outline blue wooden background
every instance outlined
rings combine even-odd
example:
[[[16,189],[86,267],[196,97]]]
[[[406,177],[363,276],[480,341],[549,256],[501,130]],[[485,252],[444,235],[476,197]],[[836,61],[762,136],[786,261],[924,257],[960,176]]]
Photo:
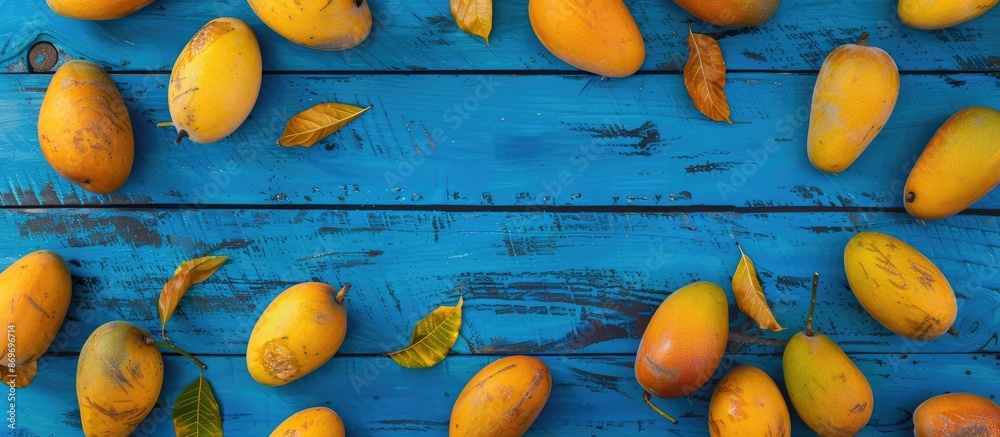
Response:
[[[685,399],[657,401],[682,421],[673,426],[646,408],[632,370],[635,349],[653,311],[669,292],[694,280],[713,280],[728,289],[740,244],[755,261],[783,332],[762,332],[732,306],[731,350],[715,378],[737,363],[760,366],[782,385],[780,342],[803,328],[812,271],[823,273],[816,327],[840,343],[864,371],[875,390],[874,415],[864,435],[912,435],[911,412],[923,399],[950,390],[1000,395],[1000,218],[1000,190],[959,216],[936,222],[917,221],[902,211],[902,183],[930,135],[954,111],[972,105],[1000,106],[1000,11],[949,29],[924,33],[901,25],[892,0],[784,1],[771,21],[757,28],[722,29],[694,20],[693,29],[718,37],[727,62],[733,126],[709,122],[692,107],[682,83],[688,15],[669,1],[627,1],[646,39],[647,62],[633,78],[609,80],[575,71],[545,51],[529,29],[526,0],[497,1],[490,47],[456,29],[445,0],[374,0],[372,36],[353,51],[319,52],[297,47],[266,28],[243,1],[162,0],[129,17],[107,22],[81,22],[54,16],[41,0],[0,2],[0,178],[0,256],[5,266],[33,249],[55,249],[71,263],[75,294],[69,315],[31,387],[17,391],[17,430],[8,436],[67,436],[81,432],[73,381],[78,352],[92,329],[117,318],[157,331],[156,296],[178,262],[207,254],[225,254],[231,259],[212,279],[188,292],[170,323],[171,340],[205,359],[229,435],[266,435],[289,414],[309,406],[326,405],[341,413],[350,435],[445,435],[452,403],[468,379],[488,362],[508,353],[540,355],[553,372],[553,394],[529,436],[621,436],[645,433],[707,435],[706,410],[714,382]],[[136,133],[136,161],[130,181],[117,193],[95,196],[58,177],[42,158],[35,133],[37,113],[51,74],[29,72],[27,51],[39,41],[53,42],[61,58],[93,60],[110,70],[128,105]],[[250,23],[261,42],[265,72],[262,94],[250,118],[237,133],[217,144],[173,144],[174,130],[155,127],[168,119],[165,84],[177,53],[200,26],[218,16],[236,16]],[[900,100],[885,130],[851,169],[833,177],[814,170],[805,155],[806,125],[814,77],[827,52],[864,32],[894,57],[902,73]],[[862,229],[886,232],[906,240],[930,257],[951,280],[959,299],[958,336],[917,343],[894,335],[865,314],[848,289],[842,266],[843,246]],[[308,280],[355,284],[348,299],[349,333],[340,353],[323,368],[280,389],[257,385],[248,375],[243,355],[252,325],[271,299],[289,285]],[[453,304],[461,291],[466,299],[464,325],[453,356],[430,370],[404,370],[378,354],[404,346],[415,321],[439,305]],[[289,116],[326,100],[375,108],[314,148],[281,148],[274,144]],[[161,402],[136,435],[173,436],[169,406],[197,371],[181,357],[169,355]],[[795,418],[795,435],[811,433]]]

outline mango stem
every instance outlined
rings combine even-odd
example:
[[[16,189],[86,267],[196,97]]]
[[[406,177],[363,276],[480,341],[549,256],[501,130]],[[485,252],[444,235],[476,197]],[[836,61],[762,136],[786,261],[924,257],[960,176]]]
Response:
[[[650,392],[644,391],[643,395],[643,399],[648,406],[654,411],[675,425],[678,424],[678,420],[669,415],[659,408],[652,403],[650,397]]]
[[[869,40],[869,36],[870,36],[868,32],[863,32],[859,38],[857,45],[862,46],[867,46]]]
[[[338,293],[335,298],[336,302],[339,304],[344,304],[346,294],[347,294],[351,287],[351,284],[347,283],[344,284],[344,285]]]
[[[182,130],[181,130],[175,140],[175,145],[180,145],[183,139],[188,137],[189,135],[186,131]]]
[[[947,332],[953,336],[954,338],[958,338],[959,336],[957,332],[954,327],[954,326],[948,328]]]
[[[165,341],[158,341],[150,337],[145,337],[145,342],[150,345],[154,344],[159,347],[171,350],[181,355],[186,357],[203,370],[208,368],[205,364],[187,352]]]
[[[814,333],[813,330],[813,318],[815,305],[817,296],[818,284],[819,273],[815,271],[812,283],[812,289],[811,300],[808,312],[806,327],[806,331],[805,332],[806,336],[812,337]]]

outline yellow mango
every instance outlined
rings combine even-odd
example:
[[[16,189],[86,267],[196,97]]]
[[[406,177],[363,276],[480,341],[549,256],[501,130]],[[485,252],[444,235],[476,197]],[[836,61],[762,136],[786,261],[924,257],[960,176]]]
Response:
[[[772,17],[776,10],[780,0],[714,0],[710,1],[700,0],[674,0],[674,2],[686,11],[704,21],[721,26],[754,26],[764,23]]]
[[[626,6],[621,0],[529,0],[528,7],[530,23],[537,37],[545,48],[561,60],[579,69],[607,77],[624,77],[632,75],[640,68],[645,58],[644,42],[638,27]]]
[[[371,12],[366,0],[248,0],[250,7],[267,26],[288,40],[307,47],[323,50],[343,50],[357,46],[368,37],[372,24]]]
[[[548,399],[552,386],[551,375],[546,365],[536,358],[525,356],[513,356],[500,359],[484,367],[470,380],[456,399],[451,415],[449,430],[449,437],[519,437],[527,431],[544,407]]]
[[[863,33],[858,43],[839,46],[830,53],[821,66],[813,93],[807,140],[807,150],[810,161],[817,169],[829,173],[837,173],[847,169],[862,153],[880,132],[889,119],[897,101],[900,83],[898,69],[891,56],[881,49],[867,46],[869,34]]]
[[[344,425],[339,415],[331,409],[323,407],[306,408],[294,414],[285,420],[271,433],[269,437],[345,437]]]
[[[211,143],[222,139],[234,132],[248,117],[257,100],[262,80],[262,60],[257,38],[250,27],[240,19],[223,17],[211,21],[199,30],[186,45],[177,59],[171,73],[168,89],[168,101],[172,121],[178,132],[177,144],[186,137],[197,143]]]
[[[328,284],[312,282],[292,286],[277,296],[262,313],[251,332],[246,356],[249,373],[259,383],[271,386],[281,386],[296,380],[317,369],[333,357],[344,341],[347,327],[347,314],[343,299],[350,286],[346,285],[339,292]]]
[[[932,397],[919,405],[913,413],[914,433],[915,437],[991,437],[1000,436],[1000,406],[988,398],[970,393],[949,393]]]
[[[61,256],[54,252],[42,250],[28,254],[0,273],[0,301],[5,302],[0,307],[0,325],[9,329],[12,325],[16,342],[15,364],[20,365],[34,362],[43,355],[59,331],[69,307],[72,295],[72,284],[68,266]]]
[[[154,2],[156,0],[45,0],[54,13],[65,17],[86,20],[109,20],[123,17],[129,15]]]
[[[12,373],[10,368],[8,367],[3,380],[9,384],[9,381],[13,380],[14,384],[14,388],[24,388],[28,386],[34,378],[37,372],[37,361],[32,361],[32,362],[14,366]]]
[[[76,389],[84,435],[88,437],[128,437],[153,409],[161,391],[163,379],[163,360],[160,352],[147,332],[128,322],[112,321],[97,328],[87,339],[80,353],[76,379]]]
[[[921,253],[906,243],[890,235],[874,232],[863,232],[853,237],[845,247],[844,260],[846,275],[854,295],[869,314],[888,329],[907,338],[925,340],[936,339],[952,328],[957,315],[957,304],[954,292],[941,271]]]
[[[950,27],[966,22],[986,13],[1000,0],[899,0],[897,11],[900,19],[904,24],[910,27],[923,30],[932,30]]]
[[[74,59],[62,65],[53,76],[42,103],[38,121],[38,137],[43,155],[56,172],[70,181],[89,191],[100,194],[110,193],[122,187],[130,175],[134,158],[134,142],[133,129],[127,109],[117,87],[105,71],[94,63]]]
[[[715,389],[709,405],[708,417],[710,437],[757,437],[761,436],[778,437],[787,437],[791,435],[790,415],[781,391],[767,373],[753,366],[737,366],[730,370],[719,382]]]
[[[904,206],[911,215],[924,220],[934,220],[949,217],[970,207],[1000,184],[1000,111],[985,106],[975,106],[960,110],[949,118],[936,132],[923,151],[912,169],[904,187]]]

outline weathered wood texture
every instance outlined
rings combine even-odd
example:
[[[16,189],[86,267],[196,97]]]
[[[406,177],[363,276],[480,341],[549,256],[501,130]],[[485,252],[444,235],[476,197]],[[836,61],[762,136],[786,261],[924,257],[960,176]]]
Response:
[[[161,0],[127,18],[106,22],[83,22],[55,16],[41,0],[25,2],[1,0],[5,24],[0,31],[0,65],[4,71],[26,71],[27,53],[35,41],[53,41],[64,58],[86,58],[115,70],[169,71],[186,41],[209,20],[223,15],[241,18],[253,27],[260,41],[267,71],[301,71],[360,70],[364,71],[481,70],[574,70],[545,50],[531,30],[527,14],[527,0],[495,1],[495,21],[490,46],[459,31],[444,0],[370,0],[374,23],[370,38],[356,49],[340,52],[319,52],[297,46],[274,33],[257,18],[244,0],[207,1],[195,0]],[[872,34],[872,45],[887,49],[902,70],[983,71],[1000,69],[1000,13],[994,11],[967,23],[945,30],[929,32],[910,29],[897,20],[895,0],[852,0],[833,2],[783,2],[772,20],[756,28],[720,28],[696,21],[693,29],[719,38],[731,70],[817,70],[828,52],[840,44],[856,41],[862,30]],[[687,21],[693,18],[670,1],[631,1],[627,2],[646,40],[647,55],[643,71],[681,70],[687,55]]]
[[[149,211],[77,210],[7,210],[0,217],[0,248],[5,265],[28,250],[53,249],[67,257],[75,278],[75,298],[68,320],[51,352],[76,353],[91,330],[108,320],[123,319],[158,332],[157,296],[179,262],[207,254],[228,255],[231,260],[209,281],[191,289],[168,325],[169,338],[195,353],[243,354],[255,319],[278,293],[294,283],[312,280],[353,283],[348,306],[350,330],[341,354],[376,354],[405,346],[415,322],[437,306],[455,303],[460,293],[465,296],[464,327],[455,351],[462,354],[564,353],[633,353],[653,311],[669,292],[696,280],[714,281],[728,290],[739,256],[737,241],[754,260],[778,320],[789,329],[779,333],[762,333],[732,306],[732,330],[746,340],[783,340],[804,327],[812,272],[823,273],[815,326],[853,352],[996,352],[1000,307],[999,239],[997,217],[963,216],[924,225],[902,214],[808,213],[786,214],[633,214],[589,213],[575,214],[273,211],[257,210]],[[887,232],[913,244],[939,266],[956,289],[961,310],[955,326],[960,335],[927,342],[908,341],[883,328],[861,308],[845,282],[842,253],[847,240],[862,229]],[[767,353],[781,350],[775,346],[751,346],[736,342],[732,350]]]
[[[319,370],[283,388],[260,386],[249,377],[243,357],[208,357],[206,374],[222,407],[224,431],[231,436],[265,436],[287,416],[306,407],[327,406],[342,415],[349,435],[367,436],[410,435],[446,435],[450,412],[455,399],[468,379],[495,357],[460,357],[451,357],[437,367],[418,371],[401,369],[384,357],[335,357]],[[555,356],[542,358],[552,371],[553,389],[550,400],[526,436],[611,436],[658,435],[697,436],[708,435],[706,413],[714,382],[684,399],[656,400],[656,403],[682,420],[675,426],[657,416],[642,402],[641,387],[635,382],[631,356],[589,357]],[[860,435],[912,435],[911,412],[923,399],[960,387],[991,398],[1000,393],[996,384],[982,384],[1000,372],[1000,354],[923,354],[915,355],[881,354],[852,356],[871,384],[875,393],[872,422]],[[20,437],[71,436],[79,433],[79,412],[76,400],[65,392],[72,385],[77,360],[69,356],[45,360],[32,387],[18,392]],[[195,367],[183,358],[168,356],[164,388],[159,400],[171,406],[179,391],[198,375]],[[743,355],[727,357],[714,379],[737,363],[761,367],[783,388],[780,356]],[[169,407],[156,408],[139,428],[138,436],[174,436]],[[793,419],[793,435],[812,435],[797,417]]]
[[[478,76],[430,75],[307,76],[269,75],[252,117],[233,136],[214,144],[172,143],[177,131],[155,125],[170,120],[166,96],[167,75],[122,75],[115,78],[130,106],[137,139],[136,160],[131,178],[121,191],[105,196],[91,195],[55,174],[37,147],[37,115],[50,75],[0,75],[0,154],[3,158],[0,206],[173,204],[284,205],[437,205],[534,207],[541,205],[607,206],[830,206],[868,209],[902,207],[902,187],[910,168],[940,124],[956,111],[968,106],[1000,102],[1000,78],[988,75],[904,75],[900,100],[886,128],[853,166],[839,175],[825,175],[811,166],[804,150],[814,75],[731,74],[727,88],[735,125],[712,123],[694,109],[678,75],[645,75],[611,81],[590,77],[482,75]],[[367,114],[312,148],[285,148],[274,145],[289,117],[324,100],[375,106]],[[1000,208],[1000,191],[994,191],[973,208]]]

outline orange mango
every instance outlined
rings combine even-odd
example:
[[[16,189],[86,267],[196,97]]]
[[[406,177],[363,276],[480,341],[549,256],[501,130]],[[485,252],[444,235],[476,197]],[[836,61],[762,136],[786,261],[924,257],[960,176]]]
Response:
[[[271,433],[269,437],[345,437],[345,430],[343,422],[339,415],[331,409],[323,407],[306,408],[294,414],[285,420]]]
[[[710,1],[700,0],[674,0],[674,2],[686,11],[704,21],[721,26],[754,26],[764,23],[772,17],[778,7],[780,0],[714,0]]]
[[[156,0],[45,0],[53,12],[65,17],[86,20],[110,20],[127,16],[154,2]]]
[[[28,254],[0,273],[0,301],[5,302],[0,307],[0,326],[6,327],[13,326],[16,339],[15,364],[19,366],[34,362],[44,354],[59,331],[69,307],[72,295],[71,277],[68,266],[61,256],[51,251],[42,250]],[[26,367],[23,372],[28,372]]]
[[[530,23],[536,35],[544,47],[558,58],[579,69],[607,77],[624,77],[632,75],[640,68],[645,58],[645,48],[643,38],[630,12],[622,0],[529,0],[528,8]]]
[[[468,383],[456,399],[451,415],[449,433],[450,437],[519,437],[527,431],[545,406],[552,387],[550,372],[545,364],[536,358],[525,356],[512,356],[499,359],[480,370]]]
[[[921,403],[913,413],[914,433],[915,437],[988,436],[1000,436],[1000,406],[988,398],[969,393],[951,393],[935,396]]]
[[[756,437],[760,436],[781,437],[790,437],[791,429],[789,410],[780,390],[767,373],[753,366],[737,366],[730,370],[719,382],[710,401],[708,417],[710,437]]]

